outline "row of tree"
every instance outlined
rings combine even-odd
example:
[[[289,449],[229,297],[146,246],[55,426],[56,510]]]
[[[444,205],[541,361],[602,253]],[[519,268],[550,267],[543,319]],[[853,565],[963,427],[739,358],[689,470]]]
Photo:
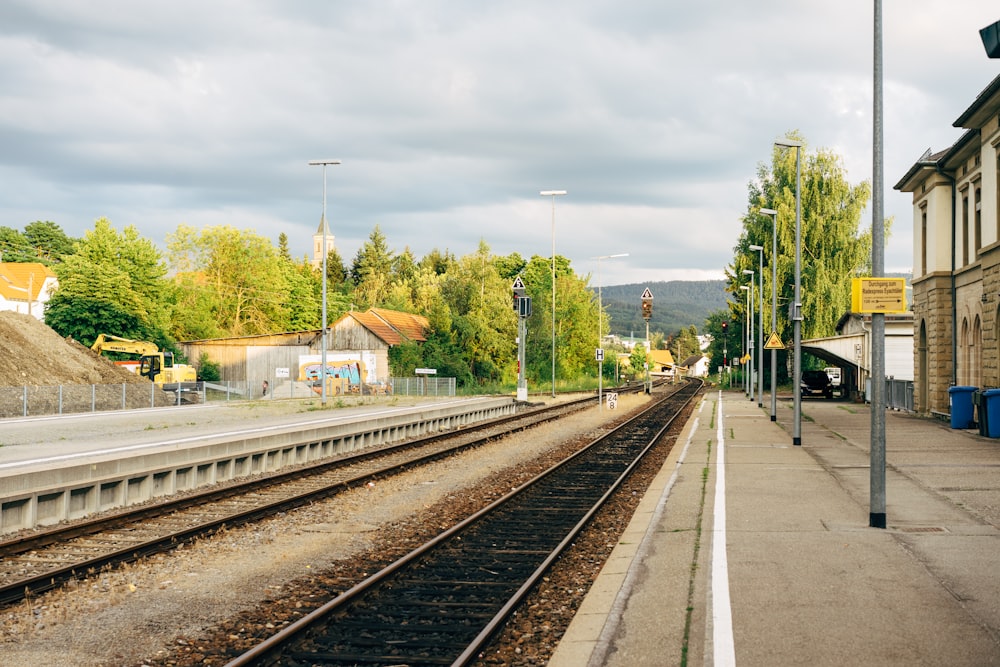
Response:
[[[253,232],[229,227],[192,228],[183,224],[167,237],[165,254],[130,226],[119,231],[107,219],[99,219],[82,239],[70,239],[53,223],[31,223],[23,232],[0,227],[0,245],[6,261],[42,261],[54,267],[60,285],[48,301],[45,322],[60,334],[87,344],[102,332],[150,341],[169,349],[179,340],[194,340],[321,328],[322,277],[305,258],[293,259],[283,233],[276,245]],[[520,275],[535,304],[550,304],[552,291],[551,259],[535,256],[526,260],[516,253],[497,257],[483,241],[473,254],[459,258],[438,249],[417,260],[409,249],[394,252],[377,226],[347,267],[334,248],[327,260],[328,322],[351,310],[375,306],[426,315],[432,328],[426,343],[399,346],[391,351],[392,373],[408,374],[418,367],[433,367],[465,384],[515,383],[517,315],[512,308],[512,282]],[[586,276],[576,275],[566,257],[556,257],[556,371],[560,381],[595,375],[599,307]],[[548,308],[537,308],[528,321],[526,370],[531,383],[547,382],[551,376],[552,319]],[[609,330],[606,314],[602,330]]]
[[[0,251],[3,261],[42,261],[54,267],[60,282],[48,305],[45,322],[58,332],[86,343],[102,332],[153,341],[166,348],[180,341],[317,329],[321,327],[322,277],[305,258],[292,258],[284,233],[276,245],[253,232],[225,226],[196,229],[183,224],[167,237],[165,254],[130,226],[118,232],[107,219],[99,219],[82,239],[71,239],[53,222],[32,222],[21,231],[0,226]],[[335,248],[327,255],[328,322],[348,311],[376,306],[425,315],[432,327],[426,344],[401,346],[391,350],[392,373],[406,374],[418,367],[433,367],[465,384],[515,383],[517,315],[512,308],[511,284],[520,275],[536,307],[528,320],[526,373],[534,386],[550,380],[552,362],[550,340],[556,340],[556,376],[563,381],[595,376],[597,332],[610,330],[607,312],[601,312],[587,276],[578,275],[565,257],[555,257],[556,316],[553,334],[550,308],[553,285],[551,258],[494,255],[483,241],[474,253],[458,258],[448,251],[434,250],[418,260],[408,248],[395,252],[377,226],[347,267]],[[849,308],[851,278],[865,274],[870,266],[871,233],[861,229],[860,218],[870,196],[869,183],[849,184],[839,157],[826,149],[810,154],[803,146],[801,190],[801,305],[803,338],[833,335],[836,321]],[[749,282],[744,270],[754,271],[756,288],[769,298],[773,284],[778,292],[775,333],[785,342],[791,339],[790,307],[794,290],[796,162],[795,150],[775,149],[769,164],[761,163],[748,187],[748,200],[732,264],[726,268],[726,291],[732,296],[728,308],[710,314],[702,329],[712,341],[709,351],[713,366],[744,355],[745,300],[739,287]],[[699,351],[696,326],[673,332],[652,332],[652,347],[669,349],[680,361]],[[772,248],[772,217],[759,213],[762,208],[776,209],[777,248]],[[764,320],[770,332],[771,302],[764,298]],[[610,378],[618,364],[603,365]],[[609,359],[622,349],[606,346]]]
[[[758,163],[756,178],[749,182],[746,212],[742,216],[742,230],[735,246],[733,262],[726,268],[727,290],[732,296],[728,309],[711,315],[705,325],[705,332],[712,336],[711,354],[714,366],[721,366],[726,346],[729,359],[738,359],[747,352],[744,340],[747,310],[745,293],[740,288],[754,282],[754,331],[762,294],[765,337],[771,332],[772,312],[777,322],[774,331],[787,346],[793,338],[791,308],[794,298],[796,203],[797,178],[795,149],[775,147],[769,163]],[[822,149],[810,153],[802,136],[794,131],[788,137],[801,142],[800,226],[800,276],[801,334],[803,339],[834,336],[837,322],[851,307],[851,279],[871,274],[872,228],[862,226],[861,218],[871,195],[870,181],[850,184],[840,157],[832,151]],[[782,350],[777,368],[779,381],[787,381],[787,354]],[[804,358],[804,368],[819,366],[820,360]],[[761,209],[777,210],[777,218],[761,213]],[[776,293],[777,308],[772,310],[772,288]],[[722,322],[728,323],[728,335],[723,335]],[[885,225],[887,238],[891,225],[891,218]],[[761,251],[750,249],[752,245],[762,247]]]

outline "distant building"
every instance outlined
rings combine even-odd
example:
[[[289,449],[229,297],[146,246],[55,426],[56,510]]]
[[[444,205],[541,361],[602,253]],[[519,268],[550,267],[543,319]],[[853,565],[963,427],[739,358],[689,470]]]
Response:
[[[691,356],[684,360],[680,365],[688,377],[707,377],[709,369],[709,358],[704,355],[699,353]]]
[[[219,365],[221,380],[239,381],[274,378],[276,368],[298,369],[305,360],[322,355],[322,330],[303,331],[183,342],[178,345],[186,357],[195,364],[203,357]],[[424,342],[429,329],[427,318],[409,313],[376,308],[363,312],[349,312],[330,325],[327,341],[328,363],[332,365],[348,360],[360,360],[365,370],[364,382],[371,383],[385,381],[389,378],[388,350],[394,346],[409,342]]]
[[[51,293],[59,285],[56,276],[47,266],[39,263],[9,263],[0,263],[0,310],[13,311],[30,315],[43,322],[45,306]]]
[[[995,78],[952,125],[967,130],[952,147],[934,154],[928,149],[895,186],[898,191],[913,193],[913,222],[914,404],[918,413],[950,412],[949,386],[1000,387],[1000,214],[1000,77]]]
[[[318,228],[316,232],[313,236],[313,254],[311,262],[314,269],[321,269],[323,262],[323,250],[324,236],[326,239],[326,253],[327,255],[335,249],[335,237],[331,232],[324,216],[321,215],[321,220]]]

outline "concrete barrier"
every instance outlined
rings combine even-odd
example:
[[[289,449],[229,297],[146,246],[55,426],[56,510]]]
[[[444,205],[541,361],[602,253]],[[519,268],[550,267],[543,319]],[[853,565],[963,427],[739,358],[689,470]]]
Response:
[[[57,523],[232,479],[275,471],[287,466],[315,461],[370,447],[457,428],[480,421],[513,414],[517,408],[513,398],[498,398],[443,406],[423,406],[395,411],[390,415],[360,415],[354,420],[304,428],[292,424],[264,429],[257,435],[235,439],[210,435],[184,446],[172,444],[125,456],[119,454],[89,455],[85,453],[54,465],[50,462],[28,463],[0,471],[0,534]]]

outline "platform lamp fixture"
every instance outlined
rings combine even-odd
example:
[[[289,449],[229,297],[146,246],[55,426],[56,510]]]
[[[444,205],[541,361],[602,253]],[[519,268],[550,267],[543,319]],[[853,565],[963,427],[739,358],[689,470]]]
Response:
[[[760,214],[772,216],[772,253],[771,257],[772,275],[771,331],[776,334],[777,328],[776,311],[777,301],[776,294],[777,238],[777,210],[762,208]],[[776,376],[777,350],[772,348],[770,352],[771,384],[770,388],[771,400],[771,407],[770,418],[772,422],[776,421]]]
[[[743,381],[743,392],[753,401],[753,277],[754,271],[750,269],[743,269],[743,275],[750,276],[750,285],[740,285],[740,289],[747,289],[747,310],[746,321],[747,325],[746,348],[743,353],[743,357],[745,361],[746,369],[745,377]]]
[[[793,324],[793,375],[792,379],[793,395],[793,446],[801,446],[801,393],[800,389],[801,377],[801,323],[802,319],[801,308],[801,160],[802,142],[786,138],[775,141],[774,146],[796,149],[796,188],[795,192],[796,206],[795,233],[794,294],[790,309],[790,318]]]
[[[564,190],[545,190],[540,192],[540,196],[550,196],[552,199],[551,230],[552,228],[551,261],[551,324],[552,328],[551,343],[551,361],[552,365],[551,378],[552,387],[551,396],[555,399],[555,382],[556,354],[555,339],[556,335],[555,312],[556,279],[555,272],[555,202],[556,196],[564,196],[568,192]]]
[[[308,163],[312,166],[323,165],[323,193],[321,226],[322,234],[321,250],[322,254],[322,332],[321,367],[321,406],[325,407],[327,403],[327,351],[328,347],[327,334],[327,250],[326,244],[328,233],[326,214],[327,191],[326,170],[328,165],[341,165],[341,160],[315,160]]]
[[[758,252],[759,258],[757,305],[758,323],[757,330],[757,337],[755,343],[757,353],[756,370],[758,377],[758,384],[757,397],[758,407],[763,407],[763,347],[764,343],[763,320],[763,246],[750,244],[749,249]]]

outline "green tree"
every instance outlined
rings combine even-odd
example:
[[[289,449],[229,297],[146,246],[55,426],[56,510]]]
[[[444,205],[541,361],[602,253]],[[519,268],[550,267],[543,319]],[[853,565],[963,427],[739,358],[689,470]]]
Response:
[[[56,223],[49,221],[35,221],[25,226],[24,235],[33,248],[36,259],[33,261],[41,261],[48,264],[59,262],[66,255],[73,254],[75,240],[66,235],[63,229]]]
[[[557,256],[555,262],[556,284],[555,315],[556,381],[579,378],[585,373],[596,377],[596,363],[594,351],[597,344],[599,311],[596,293],[588,287],[587,280],[576,275],[565,257]],[[532,314],[528,321],[526,363],[529,380],[541,382],[551,381],[552,357],[552,267],[550,259],[535,255],[529,260],[522,273],[527,293],[532,299]],[[508,283],[506,297],[509,304],[510,296]]]
[[[292,287],[303,287],[289,284],[290,274],[278,251],[269,240],[252,232],[225,226],[209,227],[199,231],[182,224],[174,234],[167,236],[171,263],[178,275],[179,307],[193,310],[208,308],[208,314],[225,336],[239,336],[286,331],[291,328],[291,314],[296,306],[292,302]],[[177,336],[185,338],[193,332],[178,331]],[[297,292],[300,297],[310,290],[303,288]]]
[[[860,229],[861,215],[870,198],[870,184],[866,181],[853,185],[849,182],[840,157],[831,151],[822,149],[811,154],[803,144],[801,160],[801,275],[802,337],[808,338],[834,335],[836,322],[849,309],[851,280],[870,269],[871,231]],[[787,309],[794,296],[796,151],[775,147],[770,164],[759,163],[756,178],[749,184],[747,210],[743,217],[743,230],[735,247],[733,265],[727,268],[727,290],[739,297],[739,285],[748,283],[744,268],[759,273],[759,254],[748,247],[753,243],[764,247],[763,295],[771,295],[771,265],[776,261],[778,294],[778,331],[783,340],[791,339],[791,326]],[[777,257],[772,256],[772,216],[759,214],[761,207],[777,210]],[[745,300],[737,298],[732,301],[732,319],[738,322],[745,316]],[[764,322],[770,322],[770,298],[764,298]],[[792,139],[803,140],[799,134],[789,134]]]
[[[0,261],[17,263],[34,262],[38,261],[34,254],[34,250],[30,241],[21,231],[5,226],[0,226]]]
[[[381,231],[377,224],[368,239],[358,251],[351,268],[350,276],[354,286],[354,293],[359,305],[368,307],[380,305],[388,293],[391,285],[394,254],[389,248],[385,235]]]
[[[45,322],[63,336],[71,335],[82,343],[89,344],[101,333],[152,341],[164,348],[172,342],[168,333],[170,317],[165,262],[152,242],[141,237],[134,227],[128,226],[120,234],[106,218],[101,218],[77,245],[75,253],[63,257],[63,261],[54,267],[60,284],[48,302]]]
[[[454,268],[447,273],[441,290],[452,316],[452,341],[458,349],[463,350],[469,373],[472,377],[481,382],[516,378],[516,316],[510,306],[509,284],[497,273],[488,245],[481,240],[477,252],[462,258]]]

